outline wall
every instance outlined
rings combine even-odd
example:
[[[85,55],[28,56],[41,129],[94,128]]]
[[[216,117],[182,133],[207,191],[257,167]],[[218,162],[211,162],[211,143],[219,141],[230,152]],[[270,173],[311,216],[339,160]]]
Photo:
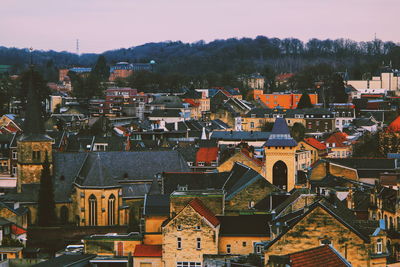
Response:
[[[218,253],[221,254],[227,254],[227,244],[231,244],[231,253],[229,254],[234,254],[247,255],[255,252],[254,242],[258,242],[269,241],[270,238],[266,236],[265,237],[261,237],[257,236],[256,237],[246,236],[245,237],[241,236],[220,236],[220,238],[218,246]],[[243,242],[245,242],[247,246],[243,246]]]
[[[266,172],[265,176],[268,181],[273,185],[273,168],[274,164],[278,161],[282,161],[286,164],[287,168],[287,178],[288,178],[286,191],[289,191],[293,189],[295,184],[295,155],[296,147],[265,147],[264,149],[266,157],[265,164],[265,168]]]
[[[358,236],[340,223],[326,211],[320,207],[317,207],[299,222],[269,248],[265,252],[265,263],[267,263],[270,255],[284,255],[317,247],[320,246],[321,239],[330,239],[334,248],[355,267],[361,267],[372,266],[373,262],[370,260],[369,251],[375,246],[365,242]],[[376,266],[387,266],[385,265],[373,265]],[[376,260],[380,262],[381,258]]]
[[[163,228],[163,240],[162,245],[164,266],[175,266],[177,261],[203,262],[203,254],[218,254],[218,244],[219,226],[216,228],[213,227],[204,220],[191,206],[187,206],[181,213],[172,220],[165,226]],[[182,238],[182,249],[177,249],[177,237]],[[196,249],[196,238],[201,238],[201,249]],[[181,225],[182,229],[181,231],[177,230],[177,225]],[[200,224],[201,230],[196,230],[195,227]]]

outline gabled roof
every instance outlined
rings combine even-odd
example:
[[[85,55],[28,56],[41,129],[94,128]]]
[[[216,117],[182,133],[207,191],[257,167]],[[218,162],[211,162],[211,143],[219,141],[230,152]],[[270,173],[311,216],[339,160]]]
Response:
[[[336,267],[349,267],[352,265],[348,261],[343,258],[335,249],[328,245],[318,247],[314,248],[293,253],[288,255],[290,262],[290,267],[319,267],[323,266]]]
[[[200,199],[196,198],[192,200],[191,200],[188,205],[189,205],[198,213],[203,217],[210,223],[215,227],[221,224],[220,223],[220,222],[216,216],[202,203]]]
[[[347,146],[346,141],[347,143],[347,134],[345,133],[340,132],[336,132],[329,136],[325,141],[325,143],[334,144],[335,144],[335,147],[345,147]]]
[[[367,242],[371,241],[370,240],[370,236],[374,231],[369,227],[364,227],[356,222],[358,221],[353,212],[348,209],[340,200],[335,197],[331,197],[331,200],[324,197],[321,197],[308,207],[307,210],[300,210],[295,212],[303,212],[303,214],[299,216],[292,220],[287,229],[286,229],[279,235],[273,240],[266,245],[266,249],[270,247],[289,231],[299,222],[311,213],[315,208],[320,207],[331,215],[347,228],[353,232],[362,239]]]
[[[320,142],[314,138],[310,137],[311,138],[306,138],[305,137],[304,142],[313,147],[319,150],[325,150],[327,149],[326,145]]]
[[[135,249],[133,256],[136,257],[161,257],[162,255],[162,245],[137,245],[136,244]]]
[[[217,216],[221,223],[220,234],[222,236],[259,236],[270,237],[270,230],[268,224],[271,220],[271,215],[267,214],[268,215],[251,215],[229,216]]]
[[[273,128],[268,140],[264,145],[265,146],[271,146],[288,147],[292,147],[297,146],[297,142],[291,137],[290,132],[285,119],[281,118],[276,118]]]

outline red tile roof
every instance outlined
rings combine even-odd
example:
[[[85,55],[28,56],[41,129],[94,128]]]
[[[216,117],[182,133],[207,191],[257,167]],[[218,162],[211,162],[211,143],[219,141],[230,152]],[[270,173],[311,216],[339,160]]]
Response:
[[[347,146],[347,145],[343,143],[347,141],[347,134],[342,132],[337,132],[329,136],[325,141],[325,143],[334,144],[335,144],[335,147],[343,147]]]
[[[400,132],[400,116],[398,116],[395,120],[390,123],[387,129],[388,132],[397,133],[395,132]]]
[[[201,104],[195,102],[193,99],[184,99],[183,101],[186,103],[190,104],[192,106],[197,107]]]
[[[280,74],[275,77],[275,79],[276,81],[281,82],[286,80],[292,77],[293,76],[295,75],[292,73],[286,73],[284,74]]]
[[[136,257],[161,257],[162,255],[162,245],[136,245],[133,256]]]
[[[11,230],[14,235],[19,235],[23,234],[27,232],[26,230],[22,228],[17,226],[18,225],[13,224],[11,227]]]
[[[212,161],[216,161],[218,157],[218,151],[219,151],[218,147],[202,147],[201,149],[200,147],[196,154],[196,164],[199,162],[211,163]]]
[[[291,263],[291,267],[319,267],[323,266],[336,267],[344,267],[349,266],[342,257],[339,256],[337,252],[335,252],[330,246],[326,245],[311,249],[298,252],[288,255]]]
[[[319,150],[323,150],[327,149],[326,145],[320,142],[314,138],[305,138],[304,141],[311,146]]]
[[[219,225],[220,223],[220,222],[214,214],[197,198],[195,198],[189,202],[189,205],[198,213],[202,216],[208,221],[215,227]]]

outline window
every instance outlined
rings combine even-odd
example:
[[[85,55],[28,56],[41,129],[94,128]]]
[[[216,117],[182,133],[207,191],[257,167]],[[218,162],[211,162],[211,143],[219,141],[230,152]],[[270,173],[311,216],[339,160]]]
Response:
[[[196,249],[199,250],[201,249],[201,238],[197,238],[196,241]]]
[[[115,223],[115,197],[112,193],[108,200],[108,225],[114,225]]]
[[[177,262],[177,263],[176,267],[200,267],[202,266],[201,262]]]
[[[248,204],[249,209],[253,209],[255,205],[255,202],[254,201],[250,201]]]
[[[250,124],[250,128],[254,128],[254,122],[251,122]]]
[[[226,246],[226,252],[227,254],[231,254],[231,246],[232,245],[228,244]]]
[[[12,167],[12,175],[16,175],[17,173],[17,167],[13,166],[15,167]]]
[[[89,198],[89,225],[92,226],[96,226],[97,224],[97,200],[95,196],[93,195],[92,194]]]
[[[247,246],[247,242],[242,242],[242,246],[245,247]]]
[[[178,250],[182,249],[182,241],[180,237],[178,237],[177,240],[177,249],[180,249]]]
[[[12,159],[16,160],[17,158],[17,151],[12,151]]]
[[[0,257],[2,261],[7,259],[7,254],[1,254],[1,257]]]
[[[177,228],[178,231],[181,231],[182,230],[182,226],[180,225],[178,225]]]
[[[35,160],[40,160],[40,153],[41,155],[40,151],[32,151],[32,159]]]
[[[198,224],[195,228],[195,230],[201,230],[201,226],[199,225]]]
[[[255,251],[257,254],[261,254],[263,249],[262,250],[262,245],[256,245],[255,250]]]
[[[378,239],[377,241],[376,252],[378,254],[382,254],[383,248],[383,246],[382,239]]]
[[[204,166],[206,164],[203,162],[198,162],[198,166]]]

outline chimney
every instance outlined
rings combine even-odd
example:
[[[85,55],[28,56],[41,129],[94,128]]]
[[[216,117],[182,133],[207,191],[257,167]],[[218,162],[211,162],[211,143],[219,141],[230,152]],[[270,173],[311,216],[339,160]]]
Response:
[[[329,161],[325,161],[325,163],[326,175],[329,175],[330,173],[330,162]]]

